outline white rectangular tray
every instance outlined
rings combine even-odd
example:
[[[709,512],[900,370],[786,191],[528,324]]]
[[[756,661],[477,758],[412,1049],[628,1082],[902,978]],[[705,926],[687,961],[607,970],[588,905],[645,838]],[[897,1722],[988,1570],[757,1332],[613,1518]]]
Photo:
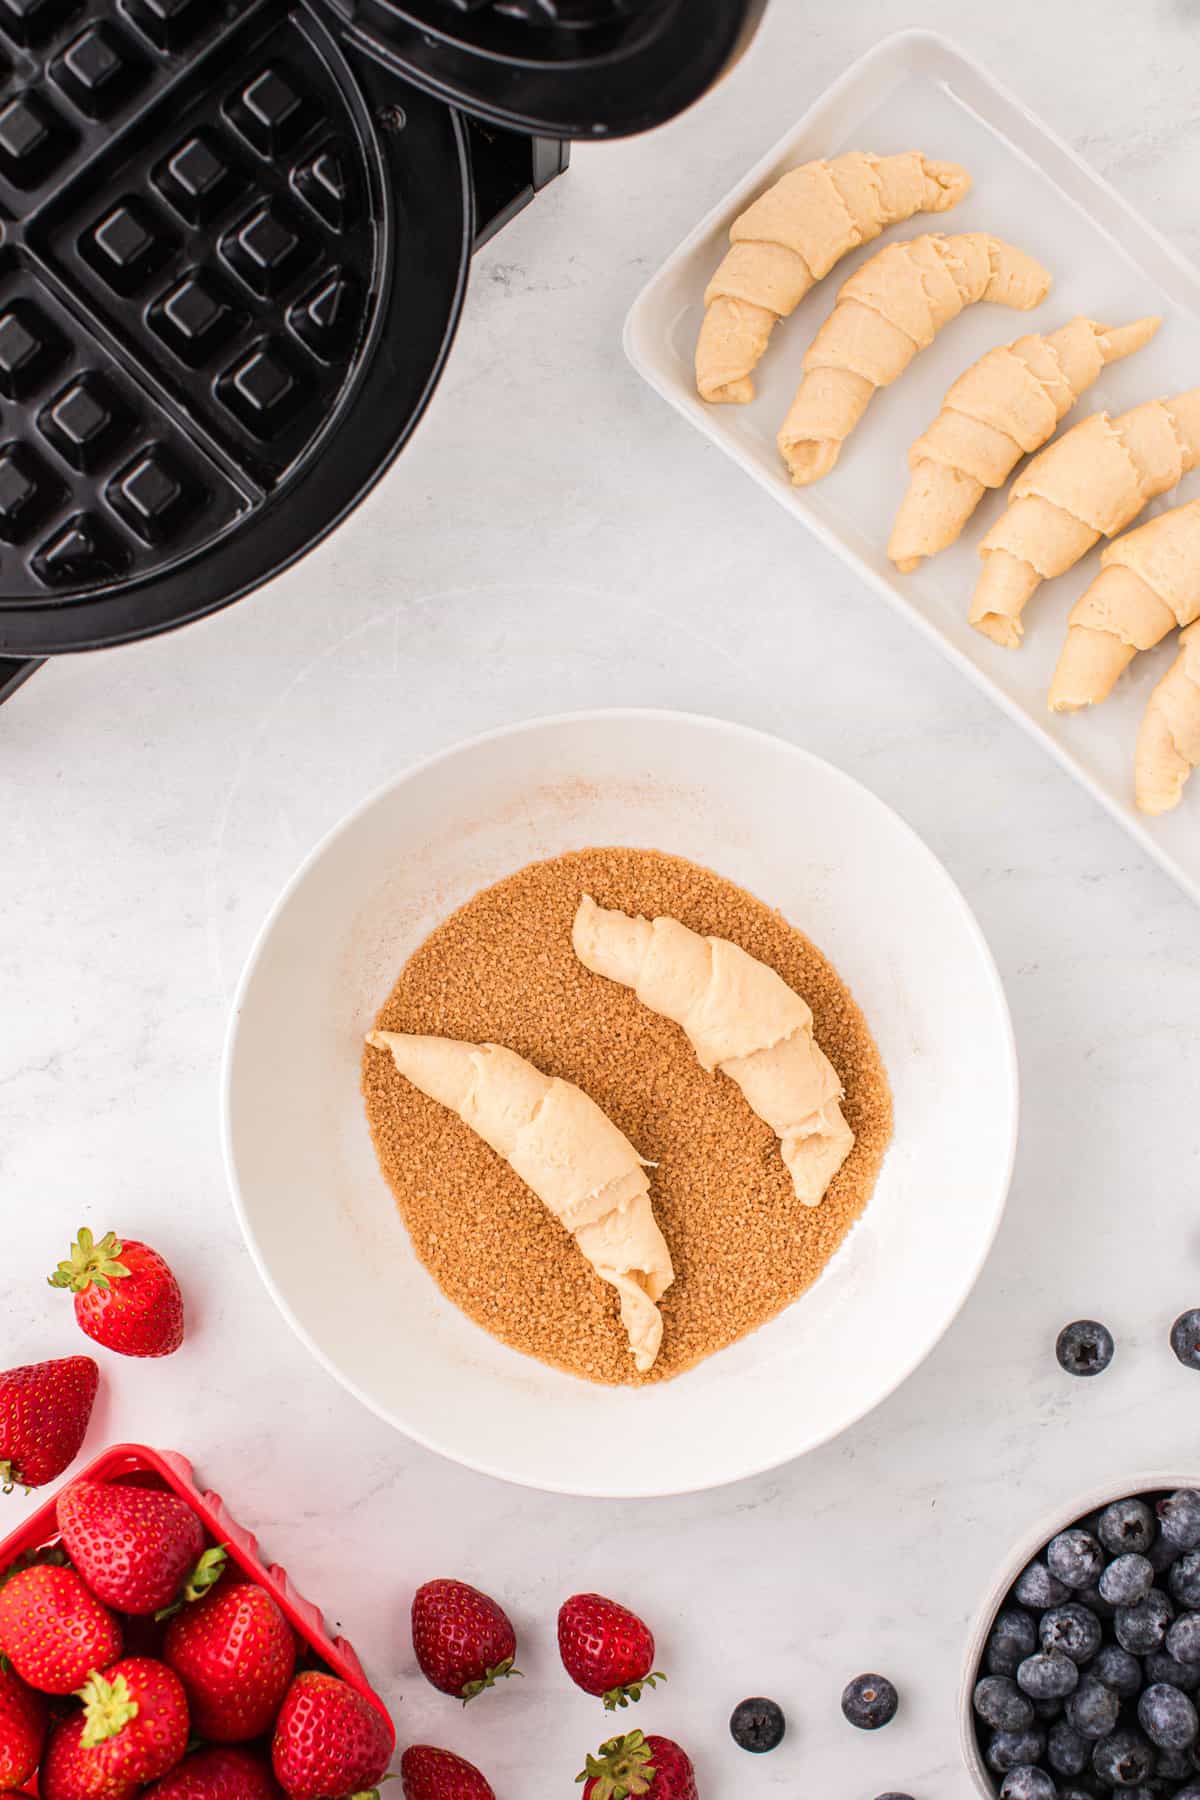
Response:
[[[885,557],[893,515],[907,484],[907,446],[936,415],[949,382],[985,350],[1031,330],[1051,330],[1080,312],[1109,324],[1159,312],[1165,323],[1152,345],[1108,369],[1068,417],[1068,424],[1102,407],[1114,411],[1200,384],[1200,274],[1069,148],[959,49],[935,34],[913,30],[888,38],[855,64],[678,247],[637,298],[626,321],[625,346],[631,362],[649,383],[847,561],[1061,761],[1196,900],[1200,900],[1200,774],[1176,813],[1154,821],[1136,812],[1132,796],[1134,741],[1149,691],[1176,653],[1173,641],[1139,657],[1110,700],[1084,715],[1051,715],[1045,698],[1071,604],[1096,573],[1098,552],[1040,592],[1027,610],[1025,647],[1015,653],[994,646],[966,623],[978,566],[977,543],[1003,503],[1002,493],[989,494],[959,543],[904,578]],[[729,224],[754,196],[791,166],[853,148],[890,153],[914,148],[967,166],[975,182],[966,200],[950,212],[891,229],[881,242],[926,231],[989,230],[1031,252],[1055,275],[1050,297],[1031,315],[987,305],[967,309],[893,386],[878,395],[831,477],[804,490],[791,487],[774,440],[799,379],[803,355],[845,277],[880,246],[880,240],[844,260],[777,329],[757,374],[757,398],[748,406],[708,406],[694,391],[693,356],[706,283],[724,251]],[[1197,491],[1193,475],[1180,484],[1183,498]],[[1144,516],[1176,502],[1173,494],[1156,503]],[[797,594],[797,605],[818,605],[816,597]]]

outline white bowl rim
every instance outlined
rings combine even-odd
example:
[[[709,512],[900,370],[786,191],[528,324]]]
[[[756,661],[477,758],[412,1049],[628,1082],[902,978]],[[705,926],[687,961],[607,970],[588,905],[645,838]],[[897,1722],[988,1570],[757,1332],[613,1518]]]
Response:
[[[822,1447],[861,1421],[893,1395],[937,1347],[971,1295],[995,1243],[1011,1186],[1019,1134],[1020,1082],[1015,1035],[1003,981],[986,936],[957,882],[907,819],[855,777],[794,741],[741,722],[686,710],[652,707],[595,708],[537,716],[502,725],[457,741],[411,763],[375,787],[317,840],[283,887],[256,934],[237,985],[227,1024],[220,1071],[221,1141],[228,1189],[243,1239],[263,1283],[285,1321],[321,1367],[371,1413],[429,1451],[483,1476],[568,1497],[608,1500],[675,1497],[756,1478]],[[868,1403],[799,1450],[787,1450],[727,1478],[632,1490],[627,1494],[597,1493],[566,1482],[530,1482],[485,1459],[475,1459],[425,1433],[400,1424],[392,1413],[341,1370],[302,1323],[275,1280],[259,1248],[237,1179],[232,1133],[232,1077],[238,1024],[246,995],[276,922],[315,864],[320,861],[334,842],[394,789],[417,780],[447,761],[507,738],[561,727],[613,723],[673,724],[696,727],[782,749],[860,792],[885,812],[937,867],[960,911],[998,1004],[1011,1104],[1009,1139],[991,1222],[956,1304],[931,1338],[899,1366],[892,1381]]]
[[[997,1800],[998,1785],[987,1768],[978,1745],[972,1701],[974,1688],[988,1631],[1004,1599],[1022,1569],[1047,1545],[1051,1538],[1094,1511],[1118,1500],[1154,1492],[1200,1487],[1200,1475],[1150,1473],[1127,1476],[1118,1486],[1111,1482],[1093,1484],[1069,1506],[1060,1503],[1040,1526],[1029,1528],[1018,1541],[1018,1550],[1008,1556],[988,1587],[987,1596],[974,1617],[967,1637],[960,1694],[959,1716],[964,1760],[984,1800]]]

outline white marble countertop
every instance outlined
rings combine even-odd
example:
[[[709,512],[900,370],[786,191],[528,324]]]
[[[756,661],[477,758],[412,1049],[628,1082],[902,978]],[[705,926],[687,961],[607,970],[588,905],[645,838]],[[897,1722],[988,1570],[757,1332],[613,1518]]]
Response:
[[[458,344],[429,416],[389,478],[336,538],[265,592],[179,635],[47,668],[0,711],[0,1175],[6,1242],[0,1286],[5,1364],[85,1347],[44,1278],[80,1222],[148,1238],[179,1269],[191,1305],[188,1343],[169,1366],[110,1358],[88,1445],[129,1438],[181,1449],[356,1642],[392,1704],[402,1742],[429,1736],[479,1760],[504,1798],[565,1794],[604,1718],[558,1674],[552,1619],[561,1596],[590,1585],[636,1599],[656,1627],[672,1683],[641,1706],[638,1723],[676,1735],[694,1751],[706,1800],[790,1794],[861,1800],[894,1788],[924,1800],[959,1800],[966,1788],[955,1736],[955,1695],[965,1625],[993,1568],[1032,1518],[1093,1482],[1151,1466],[1193,1465],[1200,1384],[1170,1358],[1168,1323],[1200,1298],[1196,910],[1073,783],[850,574],[641,386],[620,355],[620,323],[633,293],[688,226],[852,58],[886,32],[918,21],[955,34],[1194,256],[1200,252],[1200,139],[1194,103],[1200,20],[1189,0],[1123,0],[965,8],[955,0],[866,0],[843,8],[776,0],[754,51],[705,105],[650,139],[577,152],[572,172],[479,256]],[[299,857],[357,798],[414,757],[488,726],[541,712],[620,702],[707,710],[792,736],[868,783],[913,822],[963,886],[995,948],[1015,1016],[1025,1093],[1021,1149],[1008,1217],[977,1291],[941,1347],[883,1408],[829,1447],[767,1478],[681,1501],[603,1505],[530,1495],[456,1469],[393,1435],[315,1367],[276,1314],[243,1250],[226,1195],[218,1135],[217,1070],[230,995],[256,925]],[[415,1675],[405,1618],[413,1585],[439,1572],[473,1578],[507,1602],[521,1632],[527,1681],[462,1713]],[[1103,1381],[1071,1384],[1053,1363],[1056,1328],[1084,1312],[1112,1324],[1120,1354]],[[844,1680],[867,1667],[891,1674],[905,1696],[898,1722],[873,1738],[846,1728],[836,1706]],[[753,1762],[732,1747],[724,1721],[749,1692],[776,1695],[791,1720],[785,1747]]]

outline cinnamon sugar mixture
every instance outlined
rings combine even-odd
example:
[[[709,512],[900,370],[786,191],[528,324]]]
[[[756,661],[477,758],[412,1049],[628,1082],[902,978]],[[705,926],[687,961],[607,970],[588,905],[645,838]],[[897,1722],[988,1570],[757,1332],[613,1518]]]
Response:
[[[649,1163],[654,1210],[671,1251],[677,1278],[660,1303],[665,1328],[660,1358],[646,1377],[635,1373],[613,1291],[590,1268],[567,1233],[513,1171],[459,1119],[407,1083],[384,1052],[364,1049],[363,1088],[374,1144],[419,1256],[454,1304],[508,1345],[594,1382],[628,1384],[670,1378],[769,1320],[813,1283],[869,1200],[893,1126],[886,1071],[863,1017],[835,970],[806,938],[763,903],[707,869],[654,851],[589,849],[531,865],[478,894],[437,928],[411,957],[377,1019],[378,1028],[506,1044],[548,1074],[576,1082],[605,1110]],[[775,969],[813,1008],[816,1036],[846,1085],[844,1112],[857,1142],[820,1206],[809,1209],[797,1202],[773,1132],[751,1112],[731,1079],[702,1071],[682,1030],[640,1004],[632,991],[587,972],[571,950],[571,920],[585,890],[602,905],[648,916],[671,915],[700,933],[728,938]]]

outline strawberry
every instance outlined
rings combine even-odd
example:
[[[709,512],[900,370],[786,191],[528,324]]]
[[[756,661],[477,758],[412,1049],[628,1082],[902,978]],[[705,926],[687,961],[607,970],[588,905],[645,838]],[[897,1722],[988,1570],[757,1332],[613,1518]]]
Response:
[[[653,1687],[667,1677],[653,1669],[656,1642],[646,1625],[630,1610],[600,1595],[587,1593],[573,1596],[563,1603],[558,1616],[558,1644],[563,1665],[573,1682],[589,1694],[603,1697],[605,1708],[611,1710],[640,1699],[645,1686]]]
[[[46,1706],[41,1697],[23,1684],[12,1671],[0,1668],[0,1788],[21,1788],[32,1776],[40,1760],[47,1730]]]
[[[215,1583],[225,1563],[224,1551],[206,1552],[206,1537],[200,1520],[183,1500],[159,1490],[79,1479],[62,1492],[57,1500],[57,1520],[64,1545],[73,1563],[97,1597],[111,1607],[130,1615],[149,1616],[171,1605],[183,1589],[197,1596]]]
[[[95,1673],[80,1691],[84,1709],[72,1715],[53,1737],[38,1779],[42,1800],[119,1800],[144,1783],[157,1780],[182,1759],[189,1740],[188,1706],[181,1682],[164,1664],[146,1658],[127,1658],[115,1664],[105,1674]]]
[[[204,1749],[188,1756],[146,1792],[145,1800],[283,1800],[267,1764],[257,1756],[240,1747],[221,1746]]]
[[[629,1800],[633,1797],[649,1796],[651,1800],[699,1800],[694,1768],[686,1753],[674,1740],[655,1735],[647,1737],[637,1730],[602,1744],[596,1757],[588,1755],[584,1770],[577,1779],[584,1783],[583,1800]]]
[[[405,1750],[401,1759],[401,1781],[404,1800],[495,1800],[494,1790],[478,1769],[464,1759],[444,1749],[426,1745],[413,1745]]]
[[[97,1243],[87,1227],[80,1229],[69,1258],[61,1263],[49,1280],[53,1287],[69,1289],[75,1294],[75,1315],[82,1330],[96,1342],[121,1354],[138,1357],[163,1357],[179,1349],[184,1337],[183,1301],[176,1278],[163,1258],[147,1245],[133,1240],[122,1241],[110,1231]]]
[[[521,1673],[513,1667],[517,1641],[512,1625],[502,1609],[483,1592],[458,1580],[440,1579],[423,1584],[415,1593],[412,1609],[412,1639],[417,1661],[427,1680],[441,1691],[460,1699],[465,1703],[506,1676]]]
[[[227,1575],[204,1597],[171,1620],[164,1643],[164,1660],[179,1675],[187,1692],[194,1727],[199,1736],[217,1743],[245,1742],[270,1730],[294,1672],[296,1649],[291,1627],[270,1593],[250,1581],[231,1581]]]
[[[6,1493],[18,1485],[30,1490],[54,1480],[76,1458],[85,1436],[99,1382],[99,1366],[89,1357],[72,1357],[19,1367],[0,1375],[0,1485]]]
[[[278,1715],[272,1747],[273,1771],[289,1800],[335,1800],[373,1790],[383,1777],[392,1754],[393,1736],[377,1707],[340,1679],[320,1672],[305,1672],[295,1677]]]
[[[41,1563],[17,1572],[0,1587],[0,1648],[22,1680],[41,1692],[63,1695],[76,1691],[93,1671],[107,1669],[122,1653],[122,1631],[116,1619],[89,1591],[79,1574],[68,1568]]]

